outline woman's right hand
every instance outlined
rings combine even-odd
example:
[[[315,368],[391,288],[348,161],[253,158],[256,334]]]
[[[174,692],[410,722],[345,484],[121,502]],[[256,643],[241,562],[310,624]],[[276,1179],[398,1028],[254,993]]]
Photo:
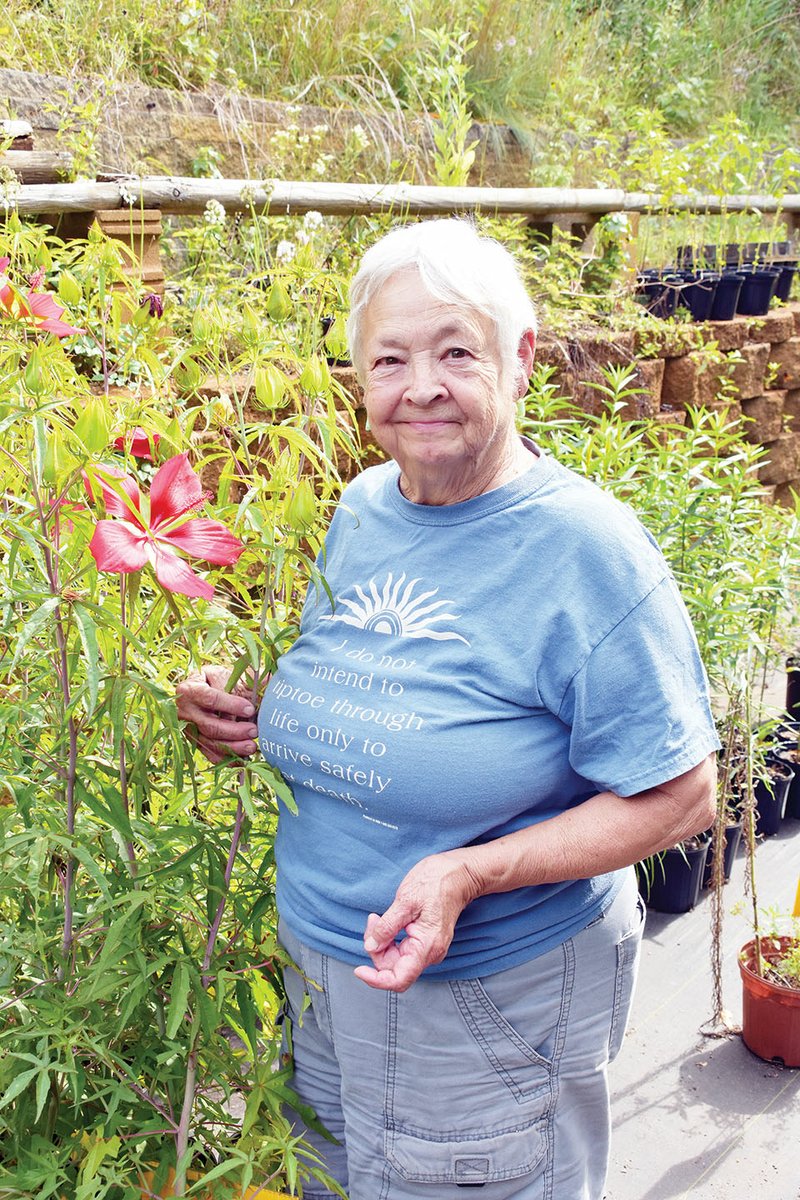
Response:
[[[224,690],[230,675],[230,667],[208,666],[176,685],[177,714],[186,724],[185,733],[201,750],[212,763],[217,764],[227,761],[232,757],[249,757],[257,752],[256,709],[250,699],[251,690],[245,680],[239,681],[230,693]]]

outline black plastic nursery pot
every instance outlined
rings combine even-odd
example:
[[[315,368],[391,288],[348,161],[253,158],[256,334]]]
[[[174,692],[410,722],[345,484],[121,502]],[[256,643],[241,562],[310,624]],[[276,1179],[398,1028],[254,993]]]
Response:
[[[710,272],[700,272],[695,274],[687,273],[687,277],[680,293],[679,303],[688,308],[694,321],[705,321],[711,319],[717,288],[722,275]]]
[[[794,769],[788,765],[775,765],[771,768],[769,781],[758,780],[754,789],[757,810],[756,829],[757,834],[763,836],[772,836],[779,832],[786,811],[789,789],[794,777]]]
[[[740,848],[743,830],[741,820],[725,825],[725,842],[723,854],[723,881],[726,883],[730,881],[733,866]],[[708,888],[711,884],[715,858],[715,843],[712,835],[709,840],[708,853],[706,859],[703,876],[703,886]]]
[[[780,275],[777,282],[774,295],[779,300],[784,303],[789,301],[793,281],[798,266],[797,262],[782,262],[776,265],[780,267]]]
[[[726,320],[731,320],[735,317],[744,276],[731,272],[722,274],[717,284],[712,303],[709,319],[717,321]]]
[[[680,275],[663,273],[655,271],[645,271],[640,274],[637,280],[637,298],[652,316],[663,319],[667,319],[675,314],[678,302],[679,290],[682,280]]]
[[[773,296],[781,273],[780,268],[758,268],[751,270],[743,270],[743,280],[737,304],[737,314],[748,316],[763,316],[767,314]]]
[[[708,840],[695,845],[667,849],[661,856],[654,856],[650,872],[641,863],[636,866],[639,890],[648,907],[664,913],[686,913],[695,907],[700,897],[709,846]]]

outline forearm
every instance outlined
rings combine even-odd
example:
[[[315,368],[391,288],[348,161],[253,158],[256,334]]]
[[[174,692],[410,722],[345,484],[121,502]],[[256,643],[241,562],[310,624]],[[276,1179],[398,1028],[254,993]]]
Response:
[[[714,812],[716,769],[713,755],[684,775],[661,786],[625,799],[611,792],[598,793],[581,804],[557,816],[482,845],[468,847],[452,853],[462,858],[471,900],[482,894],[507,891],[520,887],[588,877],[624,867],[708,827]]]

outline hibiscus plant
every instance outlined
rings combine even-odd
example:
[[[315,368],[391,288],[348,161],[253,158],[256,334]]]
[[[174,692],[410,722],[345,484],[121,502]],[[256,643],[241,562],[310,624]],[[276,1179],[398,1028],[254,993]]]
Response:
[[[228,332],[209,318],[200,343],[190,315],[142,306],[114,248],[94,231],[85,243],[68,245],[12,216],[0,241],[0,463],[4,515],[0,549],[0,1196],[102,1200],[194,1193],[242,1197],[257,1185],[294,1190],[320,1171],[312,1151],[297,1142],[288,1114],[297,1102],[287,1084],[276,1021],[282,998],[274,921],[272,844],[277,794],[292,800],[279,776],[259,761],[211,767],[197,756],[176,719],[174,684],[203,663],[227,662],[252,697],[294,631],[320,541],[320,521],[338,486],[336,459],[355,455],[349,410],[307,333],[316,323],[256,312],[233,353]],[[267,403],[254,413],[234,387],[202,392],[203,375],[224,368],[232,379],[255,366],[273,380]],[[107,357],[114,345],[116,376],[125,374],[124,348],[135,340],[137,367],[128,390],[113,387]],[[127,341],[120,333],[126,310],[144,333]],[[101,370],[86,370],[89,341]]]

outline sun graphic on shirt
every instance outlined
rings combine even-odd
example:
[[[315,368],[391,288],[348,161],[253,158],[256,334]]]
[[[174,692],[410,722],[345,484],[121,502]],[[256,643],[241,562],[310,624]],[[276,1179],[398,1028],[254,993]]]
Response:
[[[366,591],[358,584],[353,589],[357,599],[338,596],[338,604],[343,610],[323,619],[343,622],[353,626],[393,636],[439,640],[458,640],[469,646],[468,640],[452,630],[435,627],[438,623],[459,620],[456,614],[442,610],[453,602],[448,600],[433,600],[440,589],[425,590],[415,596],[414,589],[420,582],[419,578],[406,582],[405,572],[395,581],[391,572],[381,589],[373,578],[366,586]]]

